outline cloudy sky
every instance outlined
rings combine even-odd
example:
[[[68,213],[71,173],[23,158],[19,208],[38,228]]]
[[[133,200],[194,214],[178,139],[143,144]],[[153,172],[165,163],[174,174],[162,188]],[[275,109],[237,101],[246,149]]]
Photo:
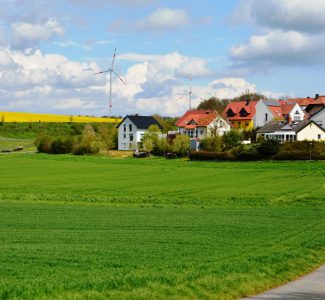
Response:
[[[106,74],[94,76],[94,72],[109,68],[115,47],[117,50],[116,70],[126,82],[126,87],[115,77],[113,84],[113,115],[123,115],[134,113],[145,114],[180,115],[189,107],[187,98],[179,99],[188,88],[190,73],[193,77],[194,106],[198,104],[201,98],[216,97],[235,97],[246,91],[265,93],[268,97],[311,96],[317,93],[325,95],[325,52],[323,48],[325,41],[325,0],[203,0],[199,1],[193,0],[55,0],[0,0],[0,111],[19,111],[66,114],[108,115],[108,91]]]

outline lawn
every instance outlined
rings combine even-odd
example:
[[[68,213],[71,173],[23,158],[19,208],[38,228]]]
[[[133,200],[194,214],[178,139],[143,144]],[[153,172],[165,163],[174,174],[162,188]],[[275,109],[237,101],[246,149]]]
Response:
[[[143,160],[95,157],[37,155],[12,155],[0,156],[1,171],[0,176],[0,299],[103,299],[107,298],[122,299],[197,299],[232,299],[264,290],[297,277],[325,262],[325,214],[324,163],[271,163],[205,163],[176,160],[150,159]]]
[[[32,139],[26,139],[10,138],[0,137],[0,152],[4,150],[8,150],[12,151],[16,148],[21,147],[23,147],[23,151],[36,151],[36,148]]]

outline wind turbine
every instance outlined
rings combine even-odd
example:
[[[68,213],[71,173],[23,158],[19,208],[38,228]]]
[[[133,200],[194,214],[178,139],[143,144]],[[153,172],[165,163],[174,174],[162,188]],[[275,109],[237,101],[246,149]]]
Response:
[[[109,95],[109,116],[111,116],[112,110],[112,86],[113,72],[126,87],[126,83],[123,80],[115,70],[114,67],[116,55],[116,47],[115,49],[112,61],[111,66],[109,69],[95,73],[95,75],[106,73],[108,73],[110,74],[109,81],[109,88],[110,86]]]
[[[180,100],[187,96],[189,97],[189,110],[193,109],[192,108],[192,97],[194,94],[192,91],[192,74],[190,74],[189,81],[190,81],[189,86],[189,90],[185,90],[184,92],[185,94],[177,100]]]

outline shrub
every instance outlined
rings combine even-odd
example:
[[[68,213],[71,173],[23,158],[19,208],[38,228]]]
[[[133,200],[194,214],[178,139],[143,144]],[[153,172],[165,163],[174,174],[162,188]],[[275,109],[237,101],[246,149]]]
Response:
[[[234,160],[234,157],[228,152],[214,152],[202,151],[194,152],[194,151],[190,153],[190,160],[209,161],[223,161]]]
[[[154,146],[153,141],[151,138],[147,137],[145,137],[143,141],[142,146],[144,151],[149,153],[153,150]]]
[[[252,161],[261,159],[261,157],[258,151],[259,147],[259,144],[254,144],[250,145],[241,145],[230,150],[231,155],[237,160],[242,161]]]
[[[79,142],[75,145],[73,150],[73,154],[78,155],[92,154],[96,154],[99,153],[101,143],[97,136],[92,126],[90,125],[86,125],[84,129],[81,137]]]
[[[238,146],[243,139],[243,135],[241,131],[233,129],[229,130],[231,131],[225,133],[222,137],[222,139],[225,151],[226,150],[230,150],[230,149],[235,147]]]
[[[294,142],[287,142],[280,145],[278,153],[272,158],[279,160],[309,160],[311,155],[311,160],[325,160],[325,144],[320,142],[298,141]]]
[[[258,150],[259,153],[262,158],[269,158],[276,154],[278,152],[280,145],[280,143],[276,140],[270,139],[268,140],[264,140],[261,142],[259,147]]]
[[[176,153],[179,156],[186,156],[189,150],[190,144],[190,138],[186,135],[178,135],[173,141],[172,147],[172,151]]]
[[[53,138],[49,136],[45,135],[40,135],[42,136],[39,136],[35,139],[34,144],[36,145],[38,152],[45,153],[51,153],[52,151],[52,144]]]
[[[212,137],[208,137],[204,139],[200,142],[200,149],[204,151],[215,152],[221,152],[222,148],[222,139],[220,136],[216,135]]]
[[[54,154],[64,154],[71,153],[73,149],[74,141],[73,137],[68,136],[66,137],[57,137],[53,139],[51,146],[51,153]]]

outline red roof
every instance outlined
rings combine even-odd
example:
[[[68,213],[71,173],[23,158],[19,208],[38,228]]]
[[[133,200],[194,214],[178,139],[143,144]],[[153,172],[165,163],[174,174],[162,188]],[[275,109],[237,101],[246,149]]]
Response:
[[[317,98],[296,98],[290,99],[288,100],[293,101],[297,103],[301,106],[306,106],[310,104],[325,104],[325,96],[320,96]]]
[[[247,104],[247,101],[242,101],[238,102],[232,102],[228,104],[223,113],[223,117],[226,118],[231,121],[242,120],[252,120],[255,115],[256,111],[256,105],[258,101],[249,101]],[[240,113],[242,109],[245,109],[248,115],[246,116],[241,116]],[[231,117],[227,115],[227,113],[230,109],[235,115]]]
[[[176,122],[176,126],[180,127],[184,127],[187,129],[194,129],[197,127],[205,127],[209,125],[219,114],[217,112],[208,110],[191,110],[187,112]]]

